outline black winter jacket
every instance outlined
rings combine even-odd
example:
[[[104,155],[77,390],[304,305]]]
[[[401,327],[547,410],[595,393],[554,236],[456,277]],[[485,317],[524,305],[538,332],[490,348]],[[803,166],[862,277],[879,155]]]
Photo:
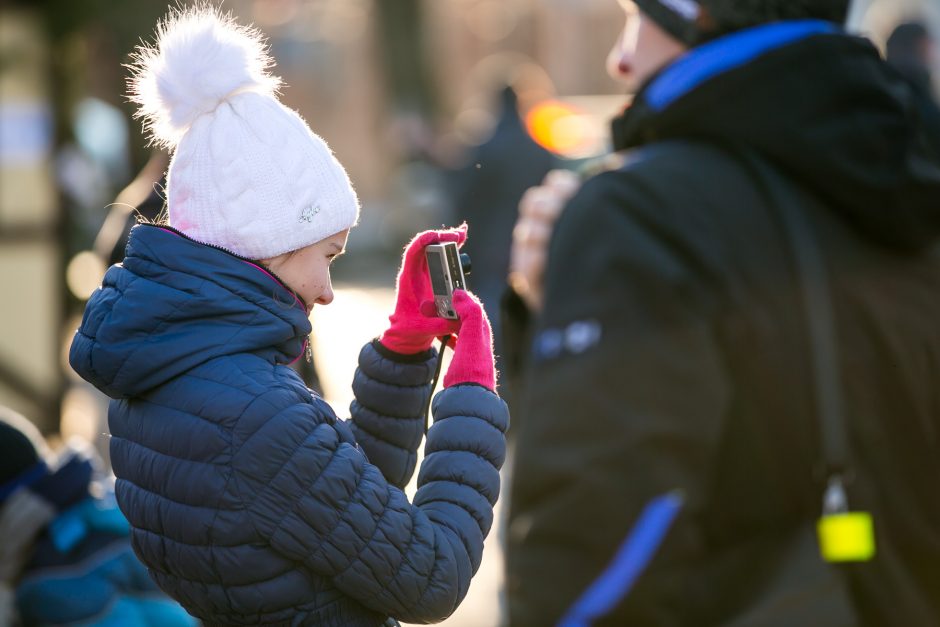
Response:
[[[872,45],[819,22],[781,22],[733,34],[694,49],[649,81],[614,127],[616,148],[635,148],[624,167],[589,180],[564,211],[553,236],[546,276],[545,308],[535,323],[511,495],[508,561],[511,624],[725,625],[756,599],[784,557],[787,540],[819,516],[823,491],[808,338],[793,257],[766,193],[738,155],[753,150],[820,204],[809,217],[821,241],[832,284],[854,477],[848,489],[851,506],[873,513],[878,552],[873,560],[841,570],[861,625],[940,625],[940,250],[940,156],[929,151],[909,88],[887,68]]]

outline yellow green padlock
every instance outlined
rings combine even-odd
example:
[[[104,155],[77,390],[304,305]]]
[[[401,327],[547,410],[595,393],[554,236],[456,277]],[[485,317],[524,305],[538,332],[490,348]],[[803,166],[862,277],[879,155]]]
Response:
[[[837,476],[830,479],[824,498],[823,513],[817,524],[817,532],[821,556],[828,562],[862,562],[871,560],[876,552],[873,520],[870,513],[861,511],[852,512],[848,511],[847,500],[841,479]]]

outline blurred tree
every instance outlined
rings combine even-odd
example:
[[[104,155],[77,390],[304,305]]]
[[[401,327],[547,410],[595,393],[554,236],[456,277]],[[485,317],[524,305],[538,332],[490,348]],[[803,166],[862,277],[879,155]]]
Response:
[[[130,2],[111,0],[13,0],[11,4],[24,6],[38,12],[44,21],[52,50],[52,64],[53,104],[56,115],[56,144],[72,140],[71,118],[73,107],[83,96],[92,95],[122,108],[129,117],[134,112],[125,98],[122,65],[128,63],[136,45],[151,38],[157,20],[165,14],[169,4],[164,0],[137,0]],[[137,125],[132,145],[132,171],[145,163],[150,154]]]
[[[0,169],[4,182],[0,199],[0,253],[5,293],[20,295],[4,305],[4,324],[0,332],[0,403],[17,407],[35,418],[44,432],[58,430],[64,382],[58,344],[65,321],[80,306],[65,287],[66,265],[73,252],[88,246],[90,234],[81,232],[53,177],[60,148],[76,140],[73,124],[75,106],[90,95],[122,108],[130,118],[131,110],[124,96],[124,73],[121,67],[141,38],[149,39],[157,20],[169,6],[165,0],[0,0],[0,23],[9,28],[3,41],[0,69],[5,89],[0,104],[14,104],[2,108],[5,128],[17,131],[4,153]],[[131,141],[133,153],[129,170],[134,171],[147,157],[139,124]]]
[[[379,44],[387,90],[393,110],[415,112],[426,118],[432,118],[437,112],[437,104],[427,61],[428,55],[425,49],[423,0],[403,0],[387,1],[377,0],[375,5]]]

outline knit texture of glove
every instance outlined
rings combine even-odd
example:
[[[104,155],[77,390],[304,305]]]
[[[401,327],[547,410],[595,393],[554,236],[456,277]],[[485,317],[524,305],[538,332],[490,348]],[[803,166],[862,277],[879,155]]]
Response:
[[[444,379],[444,388],[467,383],[477,384],[494,391],[496,378],[491,327],[482,305],[476,296],[463,290],[455,290],[453,296],[453,304],[460,321],[460,327],[454,350],[454,355]]]

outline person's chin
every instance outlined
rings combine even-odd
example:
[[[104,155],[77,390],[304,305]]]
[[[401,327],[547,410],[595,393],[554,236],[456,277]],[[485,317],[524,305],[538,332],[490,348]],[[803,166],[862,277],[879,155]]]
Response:
[[[643,82],[632,76],[621,80],[624,90],[625,94],[632,97],[637,93],[642,86],[642,83]]]

